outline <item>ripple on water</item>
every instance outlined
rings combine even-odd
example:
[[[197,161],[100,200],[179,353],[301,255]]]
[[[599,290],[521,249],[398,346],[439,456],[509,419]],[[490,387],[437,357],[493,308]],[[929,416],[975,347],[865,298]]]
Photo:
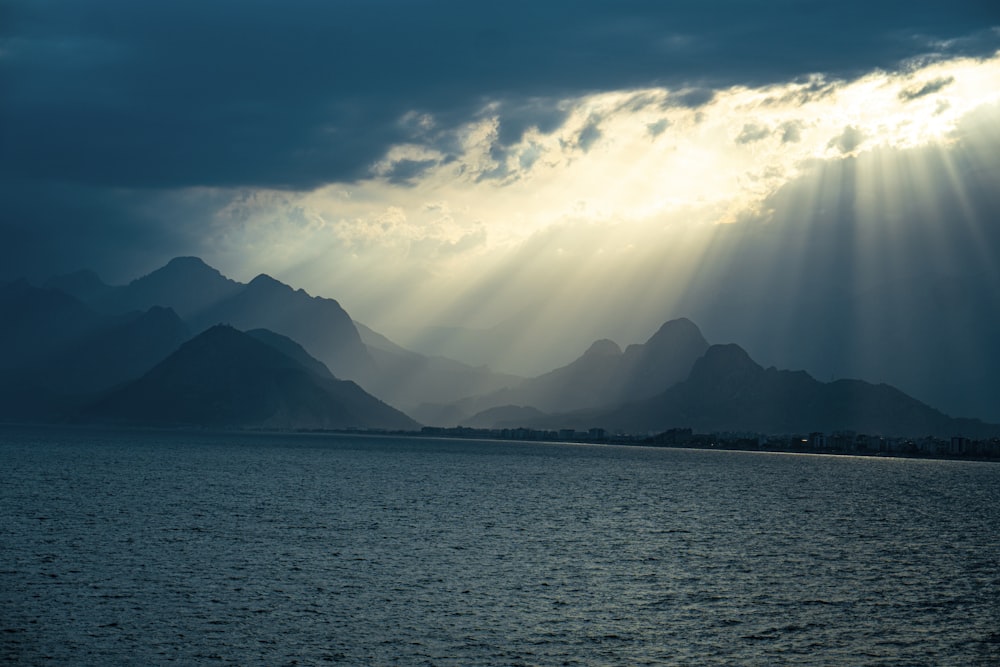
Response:
[[[313,664],[318,663],[427,665],[770,664],[1000,665],[1000,466],[971,463],[764,455],[749,453],[344,437],[30,431],[6,428],[0,432],[2,531],[0,554],[0,660],[16,664]]]

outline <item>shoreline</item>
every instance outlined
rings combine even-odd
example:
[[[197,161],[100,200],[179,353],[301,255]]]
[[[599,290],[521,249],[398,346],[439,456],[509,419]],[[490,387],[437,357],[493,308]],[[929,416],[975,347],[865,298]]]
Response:
[[[91,432],[99,431],[213,435],[339,435],[381,437],[395,437],[432,440],[454,440],[522,443],[648,447],[648,448],[752,452],[784,454],[983,462],[1000,463],[1000,439],[967,441],[970,448],[963,451],[948,451],[940,448],[952,446],[951,441],[930,436],[919,438],[885,438],[878,441],[892,443],[894,449],[877,449],[828,446],[808,447],[809,439],[797,435],[774,436],[739,434],[692,434],[686,438],[681,434],[671,434],[670,441],[665,441],[663,433],[655,435],[618,434],[591,437],[583,432],[565,433],[524,429],[488,429],[423,427],[420,431],[358,428],[326,429],[293,429],[215,426],[30,422],[0,422],[0,432],[5,429],[56,430]]]

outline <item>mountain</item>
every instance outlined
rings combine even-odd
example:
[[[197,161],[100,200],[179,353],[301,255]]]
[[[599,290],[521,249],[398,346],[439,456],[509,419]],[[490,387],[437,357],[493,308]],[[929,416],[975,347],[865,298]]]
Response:
[[[629,345],[623,354],[622,365],[616,381],[616,388],[619,401],[629,401],[655,395],[670,386],[687,378],[696,361],[707,351],[709,345],[697,325],[687,318],[678,318],[664,323],[644,345]]]
[[[119,315],[101,314],[91,309],[72,296],[54,289],[34,287],[22,281],[0,286],[0,385],[0,418],[23,420],[52,420],[68,417],[93,394],[138,377],[151,368],[190,336],[186,326],[172,310],[159,308]]]
[[[184,319],[189,321],[203,316],[210,308],[239,291],[243,285],[224,276],[220,272],[196,257],[178,257],[169,261],[166,265],[123,286],[106,285],[92,270],[82,270],[51,278],[45,283],[45,287],[58,290],[75,297],[97,311],[105,313],[122,313],[138,310],[145,310],[154,306],[170,307]]]
[[[247,285],[231,280],[197,258],[181,257],[123,287],[108,286],[90,271],[53,278],[45,288],[36,288],[22,281],[0,285],[0,414],[8,417],[69,415],[84,397],[134,379],[195,331],[210,330],[220,323],[254,331],[252,335],[293,361],[301,371],[330,383],[337,377],[354,379],[373,394],[403,408],[423,423],[438,425],[504,423],[523,418],[528,426],[548,425],[645,431],[687,426],[701,430],[741,430],[766,432],[850,430],[898,434],[983,433],[993,427],[974,420],[954,420],[890,386],[853,380],[821,383],[805,373],[761,368],[740,347],[710,346],[695,324],[684,318],[667,321],[644,343],[622,348],[610,340],[597,340],[575,361],[528,380],[443,358],[418,354],[353,321],[335,300],[312,296],[261,273]],[[950,381],[945,358],[913,363],[915,374],[933,372],[943,387]],[[905,340],[897,348],[899,358],[918,358],[905,352]],[[330,424],[336,419],[313,416],[305,421]],[[831,356],[845,353],[832,344],[823,346]],[[309,397],[298,389],[283,398]],[[889,335],[873,328],[869,335]]]
[[[206,317],[206,313],[223,301],[239,292],[242,284],[227,278],[197,257],[178,257],[171,260],[164,266],[144,276],[134,280],[123,289],[113,292],[113,306],[118,311],[150,308],[155,305],[173,308],[185,321],[194,322]]]
[[[336,376],[356,379],[369,376],[373,371],[373,363],[350,318],[335,300],[311,296],[302,290],[296,290],[263,273],[246,284],[229,279],[197,257],[176,257],[162,267],[123,286],[107,286],[91,271],[82,271],[53,278],[47,284],[76,296],[96,311],[119,314],[159,306],[173,308],[194,332],[198,332],[220,323],[243,329],[265,328],[293,339],[324,363]]]
[[[1000,434],[1000,427],[975,420],[951,418],[890,386],[855,380],[840,380],[828,383],[819,382],[803,371],[789,371],[760,367],[739,345],[712,345],[696,363],[687,379],[652,398],[626,405],[614,410],[575,415],[568,419],[576,424],[634,431],[661,431],[677,427],[688,427],[701,432],[805,433],[847,430],[876,435],[911,436],[935,435],[945,437],[959,434],[976,437]]]
[[[426,423],[438,424],[438,416],[461,415],[460,420],[493,408],[507,405],[530,406],[544,413],[560,413],[586,409],[605,408],[651,396],[686,378],[695,362],[708,349],[708,343],[694,323],[684,317],[666,322],[643,344],[632,344],[624,352],[611,340],[598,340],[581,356],[567,365],[503,390],[457,402],[452,411],[442,411],[441,406],[425,405],[412,413]]]
[[[353,379],[378,396],[395,405],[412,408],[425,401],[448,402],[518,384],[522,378],[494,373],[487,367],[474,367],[442,357],[427,356],[404,349],[378,333],[353,321],[336,300],[312,296],[300,289],[294,289],[264,273],[245,284],[230,280],[198,258],[180,257],[121,288],[106,285],[92,271],[81,271],[51,279],[47,284],[75,296],[94,309],[108,313],[120,313],[159,305],[174,308],[185,320],[193,331],[201,331],[221,322],[243,330],[265,329],[290,338],[323,363],[337,377]]]
[[[113,392],[90,407],[84,415],[89,419],[104,422],[224,427],[303,428],[371,428],[412,429],[418,426],[414,421],[368,394],[353,382],[334,380],[316,373],[277,349],[229,326],[216,325],[192,339],[142,377]]]

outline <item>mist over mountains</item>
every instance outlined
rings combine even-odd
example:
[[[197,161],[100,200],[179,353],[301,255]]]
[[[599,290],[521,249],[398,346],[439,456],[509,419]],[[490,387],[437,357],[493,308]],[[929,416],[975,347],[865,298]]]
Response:
[[[27,421],[60,421],[251,428],[366,428],[412,430],[422,425],[500,427],[593,428],[642,434],[686,426],[701,431],[780,433],[850,430],[875,434],[989,437],[1000,432],[1000,427],[969,419],[955,420],[887,385],[846,379],[823,383],[803,372],[761,367],[738,344],[710,345],[694,322],[683,317],[666,321],[647,341],[622,347],[609,339],[596,340],[569,364],[528,377],[501,374],[442,356],[430,356],[411,351],[351,318],[336,300],[310,295],[262,274],[245,284],[229,279],[196,257],[182,257],[124,286],[110,286],[89,270],[53,278],[40,288],[23,281],[0,285],[0,419]]]

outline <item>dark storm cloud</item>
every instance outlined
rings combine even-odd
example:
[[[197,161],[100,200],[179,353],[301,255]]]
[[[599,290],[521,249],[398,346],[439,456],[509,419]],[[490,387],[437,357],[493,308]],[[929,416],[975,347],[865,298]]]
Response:
[[[392,165],[391,169],[385,176],[389,182],[399,185],[413,185],[418,177],[427,170],[440,163],[436,159],[422,160],[402,159]]]
[[[715,91],[707,88],[694,88],[696,89],[686,90],[676,94],[671,95],[667,100],[667,106],[673,106],[689,108],[697,108],[705,105],[711,102],[715,96]]]
[[[933,49],[930,42],[965,36],[997,22],[987,3],[951,3],[946,11],[933,2],[888,2],[865,5],[863,21],[842,4],[716,2],[708,12],[701,2],[507,2],[501,7],[448,0],[434,2],[301,0],[289,2],[236,1],[143,3],[121,0],[31,2],[7,1],[2,68],[5,99],[0,116],[4,146],[4,173],[117,186],[248,185],[307,188],[326,182],[363,177],[388,146],[406,136],[397,120],[410,109],[458,121],[468,119],[488,100],[505,102],[513,111],[501,126],[501,142],[515,141],[528,126],[559,126],[561,115],[549,105],[531,106],[526,100],[659,84],[692,88],[678,103],[697,106],[711,98],[711,88],[736,83],[764,83],[818,71],[846,76]],[[988,48],[976,41],[964,48]]]
[[[22,277],[39,283],[55,274],[86,268],[95,268],[104,280],[118,283],[139,276],[160,265],[174,256],[188,254],[195,248],[213,212],[226,204],[230,197],[205,190],[196,195],[168,192],[125,191],[81,185],[0,179],[0,282]]]
[[[498,131],[498,139],[501,144],[508,145],[519,142],[529,129],[535,129],[544,134],[548,134],[560,128],[569,114],[569,109],[562,106],[559,100],[554,98],[542,99],[537,98],[525,100],[509,100],[497,106],[495,111],[501,120]]]

